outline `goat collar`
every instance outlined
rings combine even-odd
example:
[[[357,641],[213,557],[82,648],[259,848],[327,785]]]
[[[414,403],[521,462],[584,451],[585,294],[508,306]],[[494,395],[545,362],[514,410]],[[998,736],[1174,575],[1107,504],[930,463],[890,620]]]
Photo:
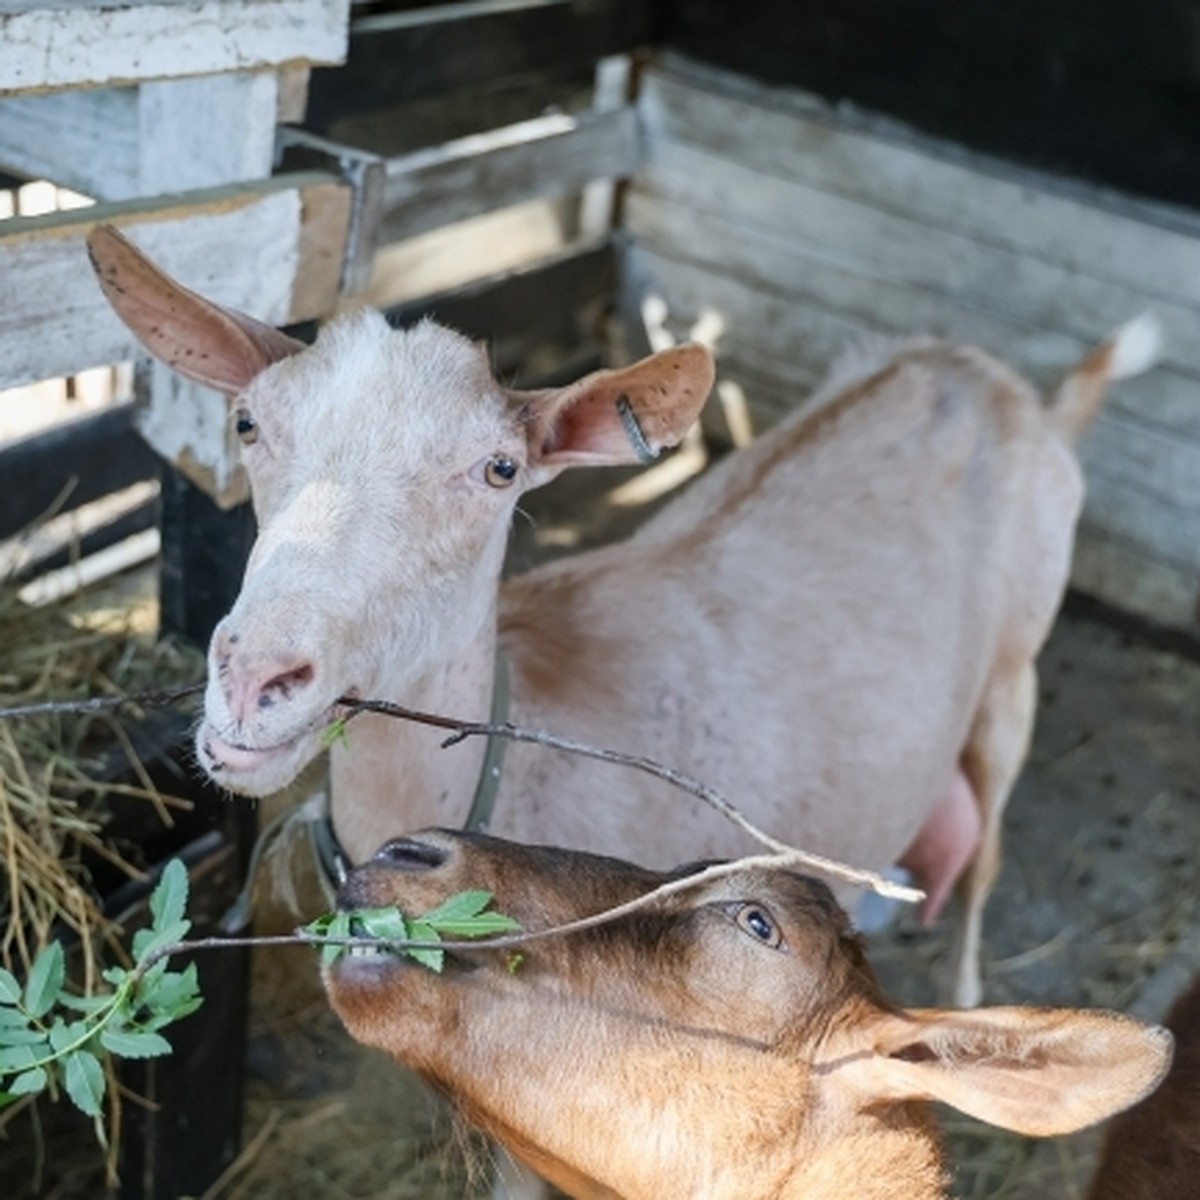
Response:
[[[489,733],[479,779],[463,828],[471,832],[486,832],[492,818],[499,788],[507,738]],[[353,864],[341,845],[333,826],[330,805],[326,802],[323,812],[310,826],[314,852],[326,882],[335,889],[344,882]],[[494,726],[507,722],[510,697],[510,675],[507,659],[498,645],[495,656],[491,706],[489,723]]]

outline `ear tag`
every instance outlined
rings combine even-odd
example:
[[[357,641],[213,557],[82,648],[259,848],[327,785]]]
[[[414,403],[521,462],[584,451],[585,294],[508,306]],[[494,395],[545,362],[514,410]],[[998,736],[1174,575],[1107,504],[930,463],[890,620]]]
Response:
[[[652,448],[646,439],[631,405],[627,397],[623,393],[617,397],[616,404],[617,411],[628,438],[640,462],[648,464],[657,460],[660,452]]]

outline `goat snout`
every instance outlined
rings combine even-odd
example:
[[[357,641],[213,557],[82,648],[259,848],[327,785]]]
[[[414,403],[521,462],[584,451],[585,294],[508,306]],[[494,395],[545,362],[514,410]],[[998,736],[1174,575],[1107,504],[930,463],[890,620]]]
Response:
[[[257,714],[294,700],[311,687],[316,677],[316,669],[310,656],[300,653],[269,655],[254,655],[242,649],[238,633],[218,634],[213,650],[213,664],[231,715],[239,723],[250,721]]]

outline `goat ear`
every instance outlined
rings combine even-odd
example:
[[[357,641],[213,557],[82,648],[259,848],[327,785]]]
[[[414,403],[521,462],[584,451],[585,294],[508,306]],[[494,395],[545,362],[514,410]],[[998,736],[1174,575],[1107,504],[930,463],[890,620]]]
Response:
[[[652,460],[663,449],[677,444],[697,418],[714,380],[714,368],[710,352],[699,344],[685,344],[657,353],[623,369],[597,371],[565,388],[513,394],[513,399],[520,404],[528,426],[532,464],[554,468],[575,465],[614,465]]]
[[[150,353],[184,376],[229,394],[236,394],[266,367],[305,348],[304,344],[262,322],[212,303],[172,280],[110,225],[97,225],[87,239],[88,252],[103,293],[125,325]]]
[[[831,1074],[852,1086],[864,1103],[920,1099],[941,1101],[983,1121],[1030,1136],[1060,1135],[1091,1125],[1137,1102],[1157,1086],[1170,1066],[1173,1044],[1169,1031],[1115,1013],[1029,1008],[993,1008],[968,1011],[921,1010],[881,1015],[856,1030],[854,1051],[836,1065]]]

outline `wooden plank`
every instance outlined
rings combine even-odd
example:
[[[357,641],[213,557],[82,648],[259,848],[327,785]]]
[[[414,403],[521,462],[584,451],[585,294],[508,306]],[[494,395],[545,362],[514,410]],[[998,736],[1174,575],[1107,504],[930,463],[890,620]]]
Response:
[[[722,72],[681,63],[676,70],[653,69],[646,74],[638,103],[649,141],[679,140],[736,160],[770,177],[788,179],[1032,255],[1101,280],[1111,280],[1185,303],[1200,304],[1200,217],[1192,212],[1086,188],[1054,176],[1023,170],[861,114],[838,112],[814,96],[765,88]]]
[[[0,478],[5,481],[0,493],[0,538],[11,537],[47,513],[70,486],[59,511],[68,511],[138,482],[157,476],[158,461],[134,429],[133,406],[126,403],[0,448]]]
[[[310,83],[308,127],[324,133],[349,116],[463,88],[475,88],[501,77],[552,71],[563,73],[577,70],[589,74],[597,59],[653,42],[659,17],[657,7],[638,0],[589,0],[588,4],[564,3],[514,8],[492,4],[471,6],[466,12],[447,5],[434,10],[434,19],[419,13],[400,12],[358,18],[352,22],[346,66],[337,72],[317,72]]]
[[[328,188],[344,186],[325,175],[289,175],[258,183],[190,193],[184,197],[106,205],[46,217],[10,220],[0,224],[0,277],[21,282],[6,290],[6,303],[0,311],[0,387],[12,386],[135,357],[138,347],[104,300],[88,266],[83,238],[94,223],[107,220],[123,228],[169,273],[207,296],[274,324],[319,317],[331,311],[337,300],[336,284],[327,264],[334,251]],[[319,239],[324,248],[318,260],[305,228],[305,201],[318,196],[327,197],[318,207],[331,228]]]
[[[1046,387],[1055,383],[1064,368],[1075,361],[1113,327],[1102,328],[1087,336],[1044,324],[1019,313],[996,313],[931,286],[917,286],[878,276],[872,264],[832,256],[810,239],[786,238],[728,214],[720,214],[647,193],[638,186],[631,191],[625,202],[626,227],[645,247],[718,274],[728,274],[769,294],[799,295],[876,330],[899,336],[921,333],[977,344],[1015,366]],[[1107,404],[1173,436],[1200,441],[1200,406],[1195,375],[1186,370],[1163,367],[1124,386]]]
[[[99,199],[116,200],[178,192],[269,176],[273,160],[279,88],[274,73],[267,71],[146,83],[135,88],[98,89],[0,99],[0,162],[33,177],[43,177]]]
[[[1072,585],[1082,591],[1102,598],[1120,608],[1141,613],[1172,626],[1195,629],[1200,621],[1200,576],[1195,572],[1176,567],[1148,554],[1142,549],[1093,526],[1086,515],[1078,530],[1072,573]]]
[[[0,98],[0,162],[33,178],[46,178],[87,195],[97,195],[99,175],[108,196],[115,199],[136,195],[138,183],[138,148],[137,101],[135,89],[102,89],[91,92],[71,92],[54,95]]]
[[[157,528],[159,503],[157,493],[128,504],[102,519],[88,521],[82,530],[53,538],[34,538],[26,553],[13,556],[10,561],[7,555],[0,553],[0,563],[6,579],[18,584],[85,560],[135,536]]]
[[[1190,205],[1200,193],[1200,129],[1194,117],[1200,92],[1193,46],[1195,9],[1189,0],[1157,0],[1153,7],[1131,0],[1086,8],[1076,0],[1021,0],[998,5],[990,0],[923,0],[918,4],[889,4],[874,0],[765,0],[748,7],[738,0],[693,0],[668,7],[665,40],[685,53],[765,81],[801,87],[881,113],[889,113],[938,136],[1049,169]]]
[[[571,117],[564,114],[545,117],[387,160],[380,242],[396,241],[468,218],[533,199],[564,196],[594,180],[626,178],[637,169],[640,156],[635,114],[628,106],[614,112]]]
[[[775,235],[823,261],[839,264],[880,280],[944,294],[971,308],[1090,339],[1103,336],[1152,304],[1166,334],[1166,361],[1200,373],[1200,311],[1110,280],[1102,282],[1034,256],[986,243],[973,237],[778,178],[765,182],[758,171],[682,144],[661,143],[639,174],[639,188],[669,203],[703,207],[706,212],[735,212],[738,221]]]
[[[117,85],[150,80],[277,67],[295,62],[332,64],[343,59],[348,35],[349,0],[272,0],[271,4],[241,0],[191,0],[186,4],[169,0],[86,0],[68,5],[19,4],[19,11],[0,11],[0,94]]]
[[[577,248],[562,256],[444,293],[424,297],[386,311],[392,325],[403,328],[429,316],[473,338],[497,341],[524,335],[544,342],[578,340],[590,332],[579,327],[584,312],[610,300],[616,285],[615,256],[608,240]]]
[[[270,71],[147,83],[136,88],[101,89],[0,99],[0,161],[33,177],[44,177],[93,197],[114,201],[268,176],[272,165],[277,97],[277,81]],[[196,121],[196,112],[206,113],[204,121]]]

